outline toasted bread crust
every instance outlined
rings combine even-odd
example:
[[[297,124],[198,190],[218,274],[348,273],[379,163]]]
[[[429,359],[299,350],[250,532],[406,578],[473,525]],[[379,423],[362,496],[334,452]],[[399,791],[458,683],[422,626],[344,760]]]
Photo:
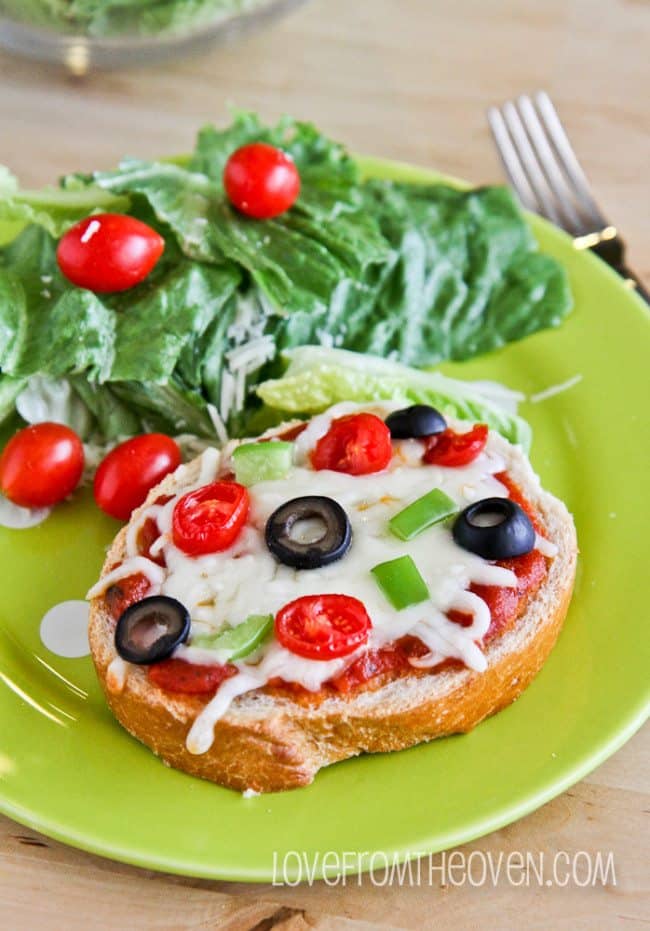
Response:
[[[398,750],[442,736],[469,731],[485,718],[513,702],[534,678],[553,648],[568,609],[575,575],[577,551],[574,523],[563,504],[541,488],[527,460],[519,451],[500,439],[510,475],[539,513],[545,535],[559,550],[539,591],[512,628],[486,646],[487,670],[481,674],[465,668],[451,668],[435,673],[398,679],[376,690],[329,697],[316,706],[302,705],[287,697],[255,692],[238,697],[216,726],[214,745],[204,754],[192,755],[185,748],[186,733],[205,702],[195,697],[168,693],[152,685],[141,667],[131,667],[122,691],[111,690],[107,681],[107,668],[116,655],[113,641],[114,623],[106,610],[103,597],[92,600],[89,636],[93,660],[110,708],[124,727],[173,767],[237,790],[276,791],[310,784],[319,768],[361,753]],[[177,493],[198,476],[197,461],[164,480],[150,495],[143,508],[160,495]],[[123,559],[127,527],[122,529],[109,550],[102,574]]]

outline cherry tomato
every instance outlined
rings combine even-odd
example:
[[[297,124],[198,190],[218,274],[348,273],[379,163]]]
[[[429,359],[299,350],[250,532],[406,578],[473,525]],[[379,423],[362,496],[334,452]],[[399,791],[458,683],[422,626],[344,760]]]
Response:
[[[266,143],[254,143],[243,146],[232,153],[225,165],[223,176],[224,187],[229,200],[240,212],[257,219],[265,219],[274,217],[288,210],[297,199],[300,189],[300,179],[298,171],[292,159],[281,150]]]
[[[184,495],[177,503],[173,511],[172,530],[174,544],[185,553],[192,556],[222,551],[231,546],[243,528],[249,511],[250,501],[246,487],[233,481],[217,481]]]
[[[155,266],[164,249],[164,239],[151,227],[128,215],[114,214],[96,214],[81,220],[68,230],[58,242],[57,259],[62,274],[75,285],[99,293],[117,292],[127,290],[145,279]]]
[[[62,424],[44,422],[21,429],[9,440],[0,456],[0,491],[11,501],[19,506],[36,508],[51,506],[69,496],[79,483],[83,472],[84,460],[83,444],[75,432]]]
[[[488,427],[483,424],[477,424],[468,432],[459,434],[448,428],[443,432],[428,438],[425,452],[423,458],[427,464],[451,467],[457,467],[466,465],[474,461],[486,446],[488,435]]]
[[[202,665],[190,663],[183,660],[171,658],[149,666],[147,672],[149,680],[159,687],[169,691],[190,694],[206,694],[215,692],[221,683],[239,672],[235,665]]]
[[[94,478],[94,496],[99,507],[109,515],[120,520],[128,520],[133,510],[142,504],[150,490],[168,474],[176,469],[181,461],[180,451],[176,442],[166,435],[151,433],[134,437],[116,446],[100,463]]]
[[[315,470],[327,469],[354,475],[368,474],[384,470],[391,461],[392,449],[390,430],[380,418],[370,413],[360,413],[342,417],[333,421],[328,431],[317,443],[311,454],[311,462]]]
[[[371,624],[370,619],[362,602],[346,595],[326,594],[300,597],[284,606],[277,614],[275,620],[275,629],[278,640],[285,648],[302,657],[318,660],[326,660],[346,656],[366,642]]]
[[[151,586],[149,579],[142,573],[135,573],[114,583],[107,588],[104,598],[111,617],[116,621],[127,608],[144,598],[147,594]]]

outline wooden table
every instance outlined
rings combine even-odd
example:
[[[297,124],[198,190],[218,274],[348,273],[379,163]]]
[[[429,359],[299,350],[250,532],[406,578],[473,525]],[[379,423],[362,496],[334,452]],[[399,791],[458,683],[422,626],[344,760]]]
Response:
[[[0,157],[28,184],[44,184],[67,170],[109,167],[124,153],[143,156],[187,150],[200,123],[227,119],[227,102],[258,110],[271,120],[284,112],[306,117],[360,151],[428,165],[478,181],[498,180],[501,174],[484,119],[485,107],[520,92],[544,87],[552,93],[604,207],[628,238],[630,265],[650,283],[650,228],[648,223],[647,176],[650,154],[647,97],[650,6],[639,0],[457,0],[315,0],[271,31],[227,48],[151,69],[92,76],[79,83],[52,69],[0,54]],[[63,846],[0,818],[0,928],[25,929],[236,929],[240,931],[448,927],[551,928],[584,929],[645,927],[650,919],[649,876],[650,732],[647,728],[589,778],[522,821],[464,848],[498,856],[500,852],[613,851],[617,886],[516,887],[503,880],[494,886],[373,887],[369,882],[284,888],[186,880],[126,867]]]

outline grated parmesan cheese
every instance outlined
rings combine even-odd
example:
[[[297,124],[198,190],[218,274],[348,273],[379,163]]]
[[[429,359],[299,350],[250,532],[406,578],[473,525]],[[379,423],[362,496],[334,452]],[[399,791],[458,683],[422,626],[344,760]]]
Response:
[[[258,368],[275,354],[275,342],[272,336],[266,335],[248,341],[227,352],[226,357],[230,371],[233,373],[242,368],[250,366],[252,363],[253,368]]]
[[[570,389],[579,383],[583,378],[582,374],[577,374],[561,383],[549,387],[529,397],[530,402],[535,403],[541,402]]]
[[[221,444],[224,445],[228,442],[229,436],[226,426],[217,408],[212,404],[208,403],[206,406],[208,414],[209,415],[213,425],[218,439]]]

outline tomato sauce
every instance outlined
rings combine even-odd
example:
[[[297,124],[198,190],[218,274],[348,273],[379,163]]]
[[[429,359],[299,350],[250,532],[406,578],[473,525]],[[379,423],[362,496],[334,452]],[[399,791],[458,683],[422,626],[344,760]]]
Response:
[[[304,421],[287,428],[282,433],[275,436],[264,438],[264,441],[274,440],[280,440],[288,442],[297,439],[304,431],[308,427],[308,422]]]
[[[107,588],[104,597],[107,609],[113,620],[117,621],[123,612],[130,606],[146,597],[150,587],[149,579],[142,573],[137,573],[119,580]]]
[[[104,596],[107,608],[112,618],[117,621],[122,613],[130,606],[146,597],[150,584],[148,578],[142,573],[137,573],[118,581],[107,589]],[[161,534],[155,518],[148,517],[144,522],[137,535],[137,547],[139,553],[162,567],[166,565],[163,552],[155,556],[151,556],[150,547]],[[170,500],[172,496],[162,495],[155,499],[154,504],[162,506]],[[119,563],[111,568],[118,568]]]
[[[144,522],[139,531],[137,537],[137,546],[139,553],[162,567],[166,565],[164,554],[160,551],[156,556],[152,555],[150,549],[152,545],[160,536],[160,532],[155,518],[148,517]]]
[[[523,509],[531,521],[536,532],[541,535],[542,529],[539,516],[530,502],[524,496],[520,489],[506,471],[494,475],[499,482],[507,488],[510,498]]]
[[[189,663],[179,659],[171,658],[148,666],[147,672],[149,680],[160,688],[173,692],[198,695],[206,695],[214,693],[223,681],[235,675],[238,671],[237,667],[229,664],[223,665],[204,665]]]

